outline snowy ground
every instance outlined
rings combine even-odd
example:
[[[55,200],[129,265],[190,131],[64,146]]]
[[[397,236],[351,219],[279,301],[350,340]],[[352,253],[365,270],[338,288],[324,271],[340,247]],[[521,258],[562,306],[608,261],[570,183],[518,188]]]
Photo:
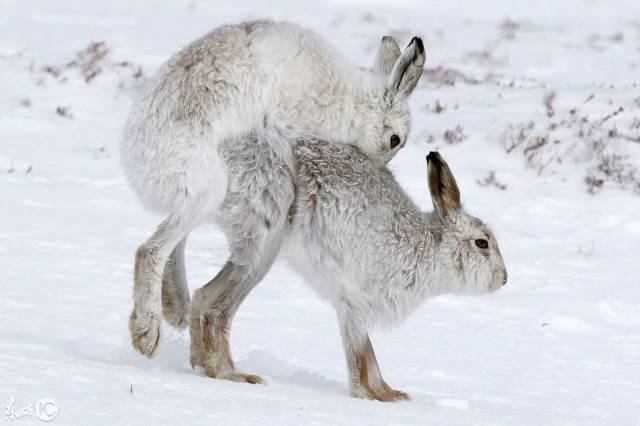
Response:
[[[22,410],[43,398],[54,399],[59,411],[54,424],[223,424],[640,425],[640,202],[634,170],[640,163],[640,68],[640,3],[632,1],[454,2],[405,0],[391,7],[385,2],[316,3],[279,0],[271,2],[139,1],[0,1],[0,271],[0,404],[14,403],[19,424],[39,421]],[[428,209],[424,154],[438,148],[456,173],[467,208],[494,226],[511,277],[508,285],[496,294],[477,298],[443,297],[426,302],[402,327],[374,332],[372,339],[385,377],[395,387],[411,393],[413,402],[388,404],[348,398],[342,349],[334,313],[282,265],[277,265],[244,304],[233,326],[232,348],[241,369],[267,377],[267,387],[215,381],[188,367],[188,334],[164,328],[165,340],[155,360],[142,359],[130,346],[126,321],[131,308],[132,253],[161,219],[143,210],[128,188],[118,164],[119,134],[135,88],[173,51],[220,23],[262,16],[291,19],[319,31],[361,65],[369,65],[381,34],[392,33],[404,44],[415,33],[424,36],[430,72],[413,96],[414,129],[411,141],[389,165],[412,196]],[[193,290],[214,275],[227,258],[224,240],[216,229],[202,227],[190,238],[187,251],[189,281]],[[110,52],[93,66],[82,59],[67,67],[79,51],[100,40]],[[542,98],[555,90],[557,96],[549,117]],[[546,135],[549,142],[537,149],[531,145]],[[494,170],[496,182],[481,185]],[[523,142],[507,154],[510,142]]]

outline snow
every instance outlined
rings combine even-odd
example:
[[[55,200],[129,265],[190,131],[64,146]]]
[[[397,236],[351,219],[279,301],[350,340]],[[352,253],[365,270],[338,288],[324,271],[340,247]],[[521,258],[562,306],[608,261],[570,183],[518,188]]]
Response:
[[[592,195],[583,178],[598,165],[589,149],[538,174],[520,149],[507,155],[503,138],[508,127],[534,120],[538,132],[595,94],[581,109],[595,122],[623,105],[625,111],[607,121],[604,131],[613,127],[633,137],[640,137],[632,122],[640,113],[640,2],[588,0],[521,2],[498,0],[479,2],[406,1],[296,2],[287,0],[217,3],[201,1],[42,1],[0,2],[0,190],[2,195],[0,237],[0,403],[9,406],[13,397],[18,415],[27,404],[49,397],[58,404],[57,424],[262,424],[640,425],[640,245],[640,198],[632,183],[607,183]],[[430,300],[399,328],[375,331],[371,337],[385,378],[392,386],[411,393],[412,402],[388,404],[349,398],[344,360],[334,312],[282,264],[277,264],[241,307],[232,329],[232,348],[239,369],[266,377],[266,387],[211,380],[200,370],[193,372],[188,363],[188,334],[163,326],[164,341],[155,359],[145,359],[131,349],[127,325],[130,309],[133,254],[162,218],[143,210],[126,184],[118,163],[119,135],[135,90],[172,52],[215,26],[249,17],[287,18],[317,30],[360,65],[370,65],[380,36],[389,32],[406,44],[414,33],[424,36],[428,69],[452,68],[478,83],[441,84],[436,77],[421,82],[412,99],[414,122],[411,140],[390,164],[400,182],[422,207],[431,208],[426,187],[424,155],[438,149],[453,168],[467,208],[490,224],[499,240],[509,273],[509,285],[495,294],[472,298],[447,296]],[[187,266],[191,290],[208,281],[226,261],[227,249],[221,232],[209,226],[196,230],[187,246]],[[110,53],[100,62],[102,72],[86,83],[79,67],[64,68],[80,51],[95,41],[104,41]],[[632,166],[640,166],[640,143],[613,138],[607,146]],[[556,116],[547,118],[542,97],[551,90],[557,91]],[[553,136],[584,149],[572,128],[560,128]],[[460,125],[467,139],[455,144],[445,143],[443,133]],[[505,190],[478,184],[492,171]],[[38,423],[37,417],[24,415],[19,424]],[[134,77],[136,65],[143,66],[144,77]],[[59,76],[42,69],[57,66]],[[445,110],[434,113],[437,99]]]

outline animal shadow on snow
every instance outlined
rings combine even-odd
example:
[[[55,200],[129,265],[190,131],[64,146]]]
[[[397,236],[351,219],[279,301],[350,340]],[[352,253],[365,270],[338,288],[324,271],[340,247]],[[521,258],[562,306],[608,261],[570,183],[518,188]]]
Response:
[[[262,350],[252,350],[246,359],[240,360],[238,363],[239,370],[255,371],[265,377],[268,383],[270,379],[289,384],[317,390],[334,392],[341,394],[346,394],[348,386],[344,383],[332,380],[317,372],[303,369],[289,363],[278,358],[266,351]]]

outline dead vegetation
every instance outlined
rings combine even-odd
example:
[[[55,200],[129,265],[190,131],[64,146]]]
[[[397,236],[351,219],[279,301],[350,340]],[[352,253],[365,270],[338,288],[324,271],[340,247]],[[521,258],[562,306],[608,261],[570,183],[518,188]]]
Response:
[[[506,57],[499,57],[497,54],[498,49],[502,43],[502,39],[499,39],[487,42],[484,48],[476,50],[472,50],[468,51],[466,55],[468,59],[473,61],[481,65],[487,66],[491,66],[502,65],[506,64]]]
[[[481,83],[481,80],[477,79],[462,72],[454,68],[438,66],[433,68],[425,68],[423,72],[423,79],[428,82],[443,86],[454,86],[459,83],[469,84],[473,85]]]
[[[71,68],[75,67],[79,69],[83,76],[86,83],[88,83],[103,71],[102,70],[101,61],[106,57],[109,52],[106,46],[105,42],[92,42],[84,49],[78,52],[76,59],[67,64],[67,68]]]
[[[435,99],[437,100],[433,104],[428,104],[424,106],[424,109],[429,112],[432,113],[436,114],[440,114],[444,113],[449,109],[457,110],[460,107],[457,103],[452,106],[447,105],[442,103],[439,99]]]
[[[595,164],[589,171],[585,179],[588,192],[593,193],[600,191],[606,182],[613,184],[620,187],[627,187],[636,191],[640,191],[640,175],[636,164],[632,163],[627,156],[614,152],[606,145],[606,141],[602,140],[593,141],[593,148],[596,160]]]
[[[462,84],[469,85],[480,85],[485,84],[508,88],[525,87],[529,88],[538,87],[544,87],[543,83],[537,80],[520,76],[516,77],[508,76],[492,71],[487,73],[481,77],[473,76],[469,74],[452,67],[446,67],[441,66],[432,68],[425,68],[419,84],[433,84],[438,87],[449,86],[458,86]]]
[[[444,141],[448,144],[455,144],[460,143],[467,139],[467,134],[465,134],[462,126],[456,124],[456,128],[445,130],[443,137]]]
[[[533,120],[510,125],[504,133],[502,138],[503,146],[508,154],[520,153],[524,158],[526,166],[535,170],[538,174],[553,173],[566,164],[588,163],[587,172],[584,181],[590,193],[595,193],[608,186],[640,190],[640,174],[639,165],[632,162],[627,152],[630,143],[640,143],[640,117],[622,117],[626,109],[622,106],[613,106],[607,114],[588,113],[585,106],[597,98],[592,94],[578,105],[565,110],[558,107],[556,91],[546,92],[543,98],[545,117],[537,121]]]
[[[554,103],[556,99],[557,93],[556,91],[550,91],[545,94],[544,99],[544,103],[546,111],[547,117],[551,118],[555,115]]]
[[[446,111],[446,107],[441,104],[439,100],[436,100],[435,104],[432,111],[437,114],[439,114],[445,111]]]
[[[57,115],[67,119],[73,119],[73,115],[70,110],[70,107],[64,106],[59,106],[54,110]]]
[[[617,31],[608,35],[597,33],[592,33],[588,35],[587,40],[587,46],[591,49],[597,52],[601,52],[606,51],[607,45],[614,44],[621,44],[625,42],[625,37],[623,31]]]
[[[500,182],[496,177],[496,171],[491,171],[482,179],[475,180],[477,183],[484,188],[489,187],[494,187],[500,190],[506,190],[507,185]]]
[[[508,17],[502,21],[502,22],[499,26],[499,30],[501,31],[503,38],[510,40],[515,39],[517,31],[521,28],[521,23],[513,20],[513,19]]]
[[[6,169],[6,173],[11,174],[19,172],[23,172],[25,174],[30,174],[33,170],[33,165],[29,164],[26,164],[22,163],[18,165],[16,165],[16,159],[12,157],[10,166]]]
[[[48,77],[59,83],[65,83],[72,79],[79,77],[87,84],[91,83],[101,75],[115,75],[118,79],[118,88],[142,86],[144,79],[144,72],[142,66],[126,60],[114,60],[110,49],[104,41],[90,42],[85,48],[77,52],[71,60],[62,64],[46,65],[39,67],[32,66],[31,70],[42,76],[36,81],[37,85],[46,86],[46,81],[42,77]]]

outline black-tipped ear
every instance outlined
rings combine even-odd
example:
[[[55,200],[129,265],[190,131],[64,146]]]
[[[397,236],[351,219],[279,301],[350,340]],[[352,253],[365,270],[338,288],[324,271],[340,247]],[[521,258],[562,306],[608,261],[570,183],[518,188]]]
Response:
[[[419,37],[414,37],[404,51],[396,61],[390,74],[388,84],[388,95],[394,97],[407,97],[414,90],[423,72],[424,63],[426,59],[426,55],[422,41]]]
[[[442,218],[446,218],[461,208],[460,193],[454,177],[448,165],[437,152],[430,152],[427,156],[428,179],[429,189],[434,206],[436,210]]]
[[[382,36],[382,39],[374,63],[374,71],[387,77],[391,72],[397,60],[400,56],[401,52],[399,47],[395,40],[389,35]]]

